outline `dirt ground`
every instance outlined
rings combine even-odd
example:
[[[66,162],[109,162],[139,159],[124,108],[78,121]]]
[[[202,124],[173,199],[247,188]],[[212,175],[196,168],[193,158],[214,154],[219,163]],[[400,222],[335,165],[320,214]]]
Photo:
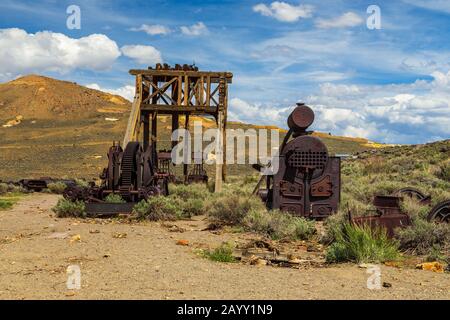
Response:
[[[173,232],[159,223],[128,224],[115,221],[63,219],[55,218],[50,209],[58,201],[58,196],[46,194],[33,194],[25,197],[10,211],[0,211],[0,299],[450,299],[450,275],[406,268],[381,266],[382,282],[391,283],[392,287],[375,290],[367,289],[367,270],[353,264],[295,269],[269,266],[255,266],[238,263],[222,263],[210,261],[195,254],[194,249],[208,245],[213,247],[223,242],[242,238],[243,234],[233,233],[218,234],[202,230],[206,224],[201,217],[191,221],[175,222],[179,226],[187,230],[183,233]],[[67,277],[66,270],[69,265],[79,265],[81,272],[81,290],[68,290],[66,286]],[[179,239],[189,240],[189,246],[176,245]],[[73,241],[79,235],[81,241]]]

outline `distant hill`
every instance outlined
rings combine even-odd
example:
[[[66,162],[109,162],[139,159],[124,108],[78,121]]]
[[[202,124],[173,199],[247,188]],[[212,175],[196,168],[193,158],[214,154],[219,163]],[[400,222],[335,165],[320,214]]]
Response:
[[[91,117],[100,113],[121,113],[126,112],[130,109],[131,103],[122,97],[87,88],[71,82],[56,80],[51,78],[35,75],[28,75],[6,83],[0,84],[0,119],[10,119],[20,116],[26,119],[56,119],[60,120],[77,118],[76,119]]]
[[[106,154],[113,141],[122,141],[132,103],[122,97],[87,88],[74,83],[36,75],[29,75],[0,85],[0,179],[6,180],[27,177],[53,176],[58,177],[96,177],[106,163]],[[370,142],[366,139],[339,137],[321,133],[314,133],[323,139],[331,153],[354,153],[385,146]],[[160,148],[168,148],[170,144],[170,119],[161,116],[158,128],[160,139]],[[273,126],[261,126],[229,121],[228,128],[256,128],[279,129],[281,139],[287,131]],[[206,128],[215,127],[215,121],[203,118],[203,124]],[[233,174],[243,170],[230,168],[229,172]],[[193,116],[192,121],[199,119]]]

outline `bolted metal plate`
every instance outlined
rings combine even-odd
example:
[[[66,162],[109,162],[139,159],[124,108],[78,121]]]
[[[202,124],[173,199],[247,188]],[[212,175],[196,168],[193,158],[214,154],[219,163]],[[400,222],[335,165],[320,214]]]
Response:
[[[87,215],[92,217],[101,216],[113,216],[121,214],[131,214],[134,206],[137,204],[130,201],[130,203],[87,203],[86,206],[86,211]]]

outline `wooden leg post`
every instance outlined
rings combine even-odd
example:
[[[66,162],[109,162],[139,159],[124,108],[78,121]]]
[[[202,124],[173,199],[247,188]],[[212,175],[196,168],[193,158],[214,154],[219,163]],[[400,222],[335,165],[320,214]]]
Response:
[[[224,130],[224,126],[223,119],[224,121],[223,112],[219,110],[218,117],[218,134],[219,136],[217,137],[218,141],[216,149],[216,164],[215,187],[215,193],[223,191],[222,190],[223,178],[223,169],[224,151],[223,149],[224,145],[223,136]]]

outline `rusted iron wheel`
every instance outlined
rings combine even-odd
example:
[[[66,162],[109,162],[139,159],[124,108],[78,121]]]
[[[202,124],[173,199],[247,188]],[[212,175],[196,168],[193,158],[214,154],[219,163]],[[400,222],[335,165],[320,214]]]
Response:
[[[151,186],[146,188],[141,191],[141,198],[144,198],[142,199],[147,200],[151,198],[152,197],[161,195],[162,193],[159,187],[155,186]]]
[[[405,196],[421,201],[427,198],[427,196],[417,189],[412,187],[407,187],[398,190],[393,194],[396,196],[403,197],[407,197]]]
[[[430,221],[441,222],[450,223],[450,200],[446,200],[446,201],[441,202],[434,206],[432,210],[430,212],[428,216],[428,220]]]
[[[67,200],[72,201],[83,201],[87,200],[88,196],[88,191],[86,188],[79,186],[68,186],[64,191],[63,193],[63,197]]]

